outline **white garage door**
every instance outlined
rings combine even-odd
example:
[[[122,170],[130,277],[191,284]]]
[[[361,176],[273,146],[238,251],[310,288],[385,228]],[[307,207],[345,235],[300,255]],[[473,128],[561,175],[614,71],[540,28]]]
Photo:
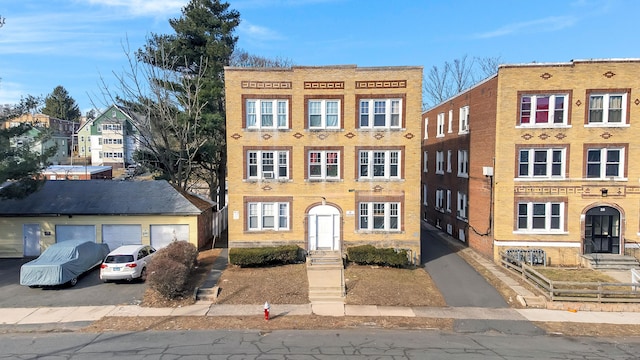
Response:
[[[142,244],[142,234],[141,225],[102,225],[102,242],[109,245],[110,250],[113,250],[123,245],[135,245]]]
[[[55,230],[56,242],[61,242],[71,240],[87,240],[91,241],[96,242],[96,229],[94,225],[56,225]]]
[[[173,241],[189,241],[189,225],[150,225],[151,239],[151,245],[157,249],[159,249],[166,246]]]

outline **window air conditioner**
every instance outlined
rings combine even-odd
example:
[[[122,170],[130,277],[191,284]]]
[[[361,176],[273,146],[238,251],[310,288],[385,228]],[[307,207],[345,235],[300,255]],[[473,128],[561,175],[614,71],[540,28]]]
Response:
[[[262,178],[265,179],[273,179],[274,177],[274,172],[263,172],[262,174]]]

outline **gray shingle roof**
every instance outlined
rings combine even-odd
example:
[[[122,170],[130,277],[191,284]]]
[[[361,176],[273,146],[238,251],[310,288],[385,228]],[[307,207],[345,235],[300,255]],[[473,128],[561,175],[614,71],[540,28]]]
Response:
[[[147,181],[88,180],[90,181],[47,181],[41,190],[22,199],[0,200],[0,217],[17,216],[64,215],[196,215],[203,212],[198,207],[165,180]]]

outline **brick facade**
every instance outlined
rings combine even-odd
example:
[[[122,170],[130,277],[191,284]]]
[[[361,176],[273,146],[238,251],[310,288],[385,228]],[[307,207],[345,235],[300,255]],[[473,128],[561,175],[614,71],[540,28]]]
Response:
[[[295,243],[307,251],[318,245],[320,236],[326,236],[326,226],[333,224],[334,248],[343,251],[350,246],[365,244],[409,250],[413,261],[420,261],[420,215],[419,211],[420,175],[419,170],[420,154],[422,67],[391,67],[361,68],[354,66],[327,66],[323,67],[295,67],[288,69],[225,68],[227,126],[229,221],[229,247],[266,246]],[[398,176],[387,179],[359,179],[359,152],[380,150],[399,155],[400,167]],[[386,214],[396,214],[389,204],[398,204],[400,223],[396,230],[362,230],[359,223],[360,203],[387,203]],[[393,107],[399,107],[399,126],[363,128],[359,126],[361,100],[370,100],[373,105],[393,98]],[[338,125],[319,129],[310,129],[309,101],[327,101],[337,104]],[[249,117],[268,108],[248,109],[249,103],[258,105],[271,101],[284,114],[282,126],[270,125],[263,128],[258,116],[255,128],[248,124]],[[284,162],[281,173],[263,172],[252,178],[249,172],[250,157],[260,157],[263,151]],[[314,178],[309,175],[311,153],[318,154],[327,162],[337,161],[338,173],[336,177]],[[261,216],[269,210],[260,208],[265,203],[276,204],[283,213],[275,231],[265,219],[253,218],[255,228],[250,228],[250,207]],[[259,158],[254,170],[266,168]],[[372,123],[374,110],[373,106],[370,110]],[[274,122],[279,117],[274,109]],[[333,216],[329,223],[321,222]],[[387,226],[394,222],[386,218]]]
[[[427,205],[422,205],[423,218],[446,231],[448,223],[453,226],[452,236],[459,238],[458,229],[465,229],[464,241],[483,254],[498,260],[500,252],[512,248],[545,250],[547,263],[551,265],[580,265],[582,254],[599,252],[637,256],[640,245],[640,165],[632,160],[640,150],[640,142],[632,131],[638,120],[640,80],[637,76],[640,66],[640,60],[590,60],[553,64],[502,65],[495,76],[423,113],[423,119],[428,119],[427,138],[423,140],[423,149],[428,155],[428,171],[421,176],[427,189]],[[456,150],[469,146],[469,182],[448,174],[435,175],[436,151]],[[469,219],[460,219],[454,207],[451,214],[435,208],[435,192],[438,188],[469,192]],[[470,105],[469,134],[458,135],[456,131],[457,118],[454,113],[454,128],[451,135],[446,127],[444,137],[437,137],[437,115],[444,112],[446,123],[449,109],[456,109],[466,104]],[[493,179],[483,181],[482,167],[493,166]]]

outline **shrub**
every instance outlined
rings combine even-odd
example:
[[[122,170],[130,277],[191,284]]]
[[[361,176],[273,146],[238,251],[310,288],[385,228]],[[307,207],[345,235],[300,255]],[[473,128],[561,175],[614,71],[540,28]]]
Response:
[[[274,265],[278,265],[295,263],[299,261],[299,257],[298,255],[301,249],[296,245],[283,245],[285,246],[249,248],[231,248],[229,251],[229,263],[242,267],[256,267]]]
[[[360,246],[348,247],[347,254],[348,261],[363,265],[374,265],[396,267],[404,267],[409,265],[409,262],[407,250],[398,250],[391,248],[377,248],[371,245],[364,245]]]
[[[190,273],[186,265],[173,260],[167,256],[163,256],[161,251],[158,251],[158,258],[154,255],[149,263],[148,268],[147,285],[158,292],[164,297],[168,299],[175,299],[182,296],[188,291],[187,284]]]
[[[154,256],[164,257],[165,256],[172,260],[182,264],[186,266],[189,272],[193,271],[197,265],[198,250],[194,245],[185,241],[174,241],[167,246],[159,250]]]

